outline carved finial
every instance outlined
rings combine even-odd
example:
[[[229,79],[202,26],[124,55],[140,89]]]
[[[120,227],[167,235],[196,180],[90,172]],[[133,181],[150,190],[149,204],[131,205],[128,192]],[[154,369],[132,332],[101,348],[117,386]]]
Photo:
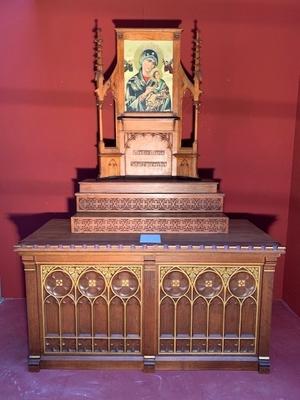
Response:
[[[200,34],[197,25],[197,21],[194,21],[194,27],[193,32],[194,34],[193,41],[194,47],[193,45],[194,55],[193,64],[194,84],[194,88],[193,93],[194,99],[194,105],[197,111],[199,111],[200,103],[201,87],[202,77],[201,79],[200,62],[200,46],[201,48]]]
[[[194,64],[194,78],[199,80],[201,81],[200,62],[200,52],[201,44],[199,31],[197,28],[195,32],[195,37],[194,41],[195,45]]]
[[[94,35],[94,52],[95,50],[94,57],[94,78],[96,87],[100,86],[99,85],[99,78],[103,79],[103,69],[102,52],[103,44],[101,28],[98,27],[98,22],[96,18],[95,22]]]

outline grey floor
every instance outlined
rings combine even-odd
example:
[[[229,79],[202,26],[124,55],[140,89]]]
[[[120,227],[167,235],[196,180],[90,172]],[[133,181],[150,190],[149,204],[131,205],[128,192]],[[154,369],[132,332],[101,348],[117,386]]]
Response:
[[[271,400],[300,400],[300,318],[290,311],[284,302],[274,302],[273,311],[271,346],[272,367],[269,375],[263,375],[255,372],[197,371],[173,371],[154,373],[144,373],[140,371],[112,370],[88,370],[84,371],[74,370],[42,370],[38,373],[28,373],[27,368],[27,345],[25,304],[24,300],[5,300],[0,306],[0,354],[1,358],[0,369],[0,399],[11,400],[17,399],[62,400],[90,399],[101,400],[131,400],[135,399],[144,400],[156,399],[169,400]]]

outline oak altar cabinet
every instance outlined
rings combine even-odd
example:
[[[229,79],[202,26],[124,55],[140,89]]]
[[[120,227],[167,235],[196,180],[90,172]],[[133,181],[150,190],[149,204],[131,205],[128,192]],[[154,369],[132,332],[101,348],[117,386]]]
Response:
[[[117,62],[111,76],[104,80],[102,61],[102,37],[96,28],[95,80],[99,128],[98,159],[99,163],[98,178],[80,182],[76,200],[77,213],[70,220],[52,220],[17,245],[16,250],[22,258],[25,272],[29,342],[29,370],[43,368],[140,368],[146,370],[193,369],[249,369],[267,373],[270,367],[269,344],[273,279],[277,259],[286,250],[247,220],[230,220],[223,212],[223,196],[216,181],[203,181],[197,177],[197,131],[201,88],[199,35],[195,34],[193,79],[189,79],[179,61],[181,29],[117,29]],[[189,146],[184,146],[182,138],[182,99],[187,90],[193,98],[194,133]],[[107,141],[102,122],[103,102],[108,92],[112,93],[115,105],[115,124],[114,141]]]

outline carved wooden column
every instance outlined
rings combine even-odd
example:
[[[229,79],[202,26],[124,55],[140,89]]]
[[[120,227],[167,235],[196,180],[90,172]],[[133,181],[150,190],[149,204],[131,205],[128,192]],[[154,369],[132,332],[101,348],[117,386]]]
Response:
[[[41,355],[39,323],[40,323],[38,304],[39,304],[38,292],[37,275],[37,266],[35,262],[35,256],[26,255],[22,257],[22,259],[24,265],[25,277],[26,289],[27,317],[30,322],[28,325],[28,338],[29,348],[28,365],[29,371],[38,372],[40,368],[40,353]]]
[[[155,357],[157,353],[157,313],[158,285],[157,266],[155,263],[155,259],[154,255],[144,256],[144,268],[143,283],[144,287],[143,294],[143,314],[144,318],[143,323],[143,344],[144,366],[144,371],[151,371],[155,369]]]
[[[269,341],[271,326],[272,299],[273,285],[275,268],[278,256],[274,255],[267,255],[265,261],[262,273],[262,285],[261,304],[259,340],[258,359],[258,368],[260,373],[268,373],[270,369]]]

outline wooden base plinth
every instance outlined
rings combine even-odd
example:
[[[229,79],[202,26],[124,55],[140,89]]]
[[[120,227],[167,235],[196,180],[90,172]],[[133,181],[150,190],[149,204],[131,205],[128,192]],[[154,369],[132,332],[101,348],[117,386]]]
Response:
[[[66,356],[56,355],[43,355],[41,358],[39,368],[44,369],[42,368],[49,369],[53,368],[68,369],[102,369],[143,369],[143,356],[141,355],[132,356],[116,355],[111,355],[107,356],[103,355],[95,356],[97,355],[79,355],[81,356],[75,355],[71,356],[65,355]]]
[[[82,356],[43,355],[40,360],[39,364],[33,369],[29,366],[29,372],[37,372],[42,369],[127,369],[143,370],[145,372],[151,372],[169,370],[177,371],[184,370],[233,370],[256,371],[263,373],[270,373],[270,366],[262,371],[257,357],[241,356],[197,356],[153,356],[149,362],[149,358],[140,355],[134,356],[112,356],[114,355],[105,356],[101,355],[97,356]]]
[[[71,229],[72,233],[228,233],[228,217],[221,213],[191,213],[182,215],[179,213],[170,213],[158,214],[154,213],[142,214],[116,214],[110,215],[102,213],[87,214],[85,213],[77,213],[71,219]]]
[[[258,361],[256,356],[209,356],[158,356],[156,359],[155,369],[158,370],[223,370],[246,370],[259,371],[259,366]]]

